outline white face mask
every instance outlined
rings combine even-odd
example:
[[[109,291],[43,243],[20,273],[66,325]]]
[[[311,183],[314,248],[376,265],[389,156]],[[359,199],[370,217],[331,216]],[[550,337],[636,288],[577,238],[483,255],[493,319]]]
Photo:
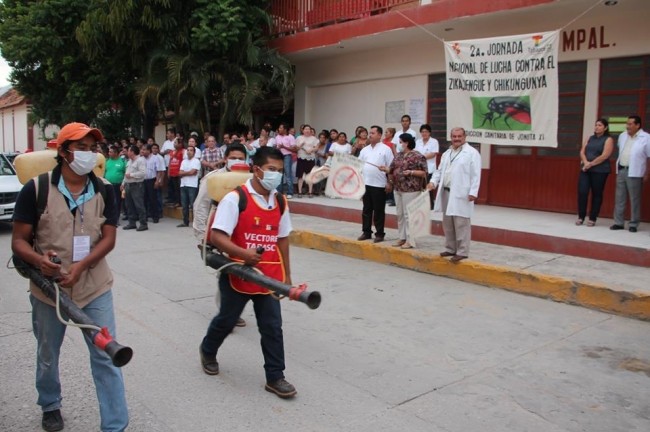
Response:
[[[227,170],[229,170],[229,172],[234,165],[245,164],[245,162],[244,160],[236,159],[228,159],[227,162]]]
[[[91,172],[94,168],[96,164],[97,160],[97,153],[90,151],[73,151],[74,159],[69,165],[72,170],[78,175],[82,176],[87,174]]]
[[[277,188],[281,183],[282,179],[282,173],[277,171],[263,171],[264,177],[259,180],[261,184],[267,191],[271,191]]]

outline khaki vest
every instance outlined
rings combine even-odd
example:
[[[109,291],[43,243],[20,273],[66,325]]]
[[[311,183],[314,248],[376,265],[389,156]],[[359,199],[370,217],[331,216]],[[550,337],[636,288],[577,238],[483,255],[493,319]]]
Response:
[[[61,260],[62,269],[67,270],[72,263],[73,235],[90,235],[91,250],[101,238],[101,232],[105,219],[103,215],[104,209],[104,202],[101,194],[95,187],[95,195],[87,202],[83,203],[84,225],[84,232],[81,234],[81,218],[79,208],[73,217],[65,198],[58,189],[58,177],[56,185],[52,183],[52,172],[50,172],[50,181],[46,208],[39,221],[35,235],[34,246],[36,250],[43,252],[50,250],[55,251]],[[79,307],[84,307],[93,300],[111,289],[113,282],[112,274],[105,258],[102,258],[95,266],[83,272],[78,281],[71,289],[60,287]],[[30,288],[32,295],[42,302],[54,306],[54,302],[47,298],[37,286],[30,281]],[[37,191],[35,196],[38,196],[38,179],[34,179]],[[97,181],[104,181],[99,177]]]

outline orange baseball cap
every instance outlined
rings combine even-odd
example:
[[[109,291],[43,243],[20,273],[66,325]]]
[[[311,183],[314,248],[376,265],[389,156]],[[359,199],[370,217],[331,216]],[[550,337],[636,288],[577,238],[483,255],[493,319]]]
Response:
[[[88,125],[82,123],[78,123],[74,122],[66,125],[61,129],[57,137],[57,146],[61,146],[64,142],[69,141],[74,141],[79,140],[90,134],[98,141],[102,141],[104,138],[100,130],[98,129],[89,127]]]

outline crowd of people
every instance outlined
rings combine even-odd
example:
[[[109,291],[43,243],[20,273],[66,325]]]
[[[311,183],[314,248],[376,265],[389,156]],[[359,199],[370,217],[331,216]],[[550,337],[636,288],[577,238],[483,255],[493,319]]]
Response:
[[[258,149],[267,146],[279,149],[283,156],[283,178],[280,190],[289,199],[311,197],[324,193],[324,184],[313,185],[305,182],[305,176],[315,168],[325,165],[333,153],[343,153],[360,156],[364,148],[372,144],[367,127],[360,126],[350,135],[334,128],[318,132],[311,125],[301,125],[297,131],[283,122],[274,129],[268,122],[257,132],[248,130],[243,133],[225,133],[220,140],[206,131],[200,139],[198,132],[192,132],[186,141],[182,133],[170,127],[166,132],[166,140],[160,145],[152,138],[145,139],[133,137],[109,144],[102,141],[99,145],[107,160],[105,177],[111,184],[119,201],[118,206],[123,221],[127,221],[123,229],[148,230],[148,220],[156,224],[163,215],[163,206],[182,208],[183,220],[177,227],[189,227],[190,213],[197,194],[200,179],[213,171],[226,168],[226,151],[233,145],[242,146],[245,153],[245,163],[249,164]],[[420,140],[411,126],[411,116],[403,115],[401,123],[403,129],[387,128],[379,132],[380,142],[388,147],[392,156],[408,151],[408,144],[399,138],[406,133],[413,138],[413,150],[425,158],[427,180],[431,178],[436,166],[436,158],[439,152],[439,142],[431,136],[431,127],[425,124],[420,127]],[[389,192],[384,201],[390,206],[396,206],[395,193]],[[392,170],[392,175],[399,179],[404,167],[400,166]],[[413,184],[397,192],[412,192]],[[406,187],[406,183],[400,180],[398,188]],[[404,206],[408,203],[402,199]]]

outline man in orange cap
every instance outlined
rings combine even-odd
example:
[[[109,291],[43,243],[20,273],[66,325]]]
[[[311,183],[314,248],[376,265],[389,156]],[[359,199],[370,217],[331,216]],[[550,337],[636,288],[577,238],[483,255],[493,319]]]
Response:
[[[48,277],[58,278],[60,288],[100,327],[106,326],[111,334],[115,336],[115,321],[111,288],[114,281],[105,257],[114,248],[118,218],[114,191],[104,180],[97,177],[92,171],[95,166],[97,142],[103,139],[101,132],[82,123],[70,123],[62,128],[57,138],[57,165],[53,170],[27,182],[18,196],[15,208],[12,241],[12,252]],[[31,284],[32,324],[37,343],[36,387],[39,395],[37,402],[43,410],[42,426],[45,431],[59,431],[65,426],[60,411],[62,398],[58,367],[60,350],[67,325],[58,320],[54,304],[35,285]],[[128,424],[128,415],[122,374],[107,355],[86,338],[99,405],[102,431],[124,431]],[[45,209],[37,203],[44,192],[46,199]],[[54,264],[51,259],[54,255],[60,259],[61,264]]]

